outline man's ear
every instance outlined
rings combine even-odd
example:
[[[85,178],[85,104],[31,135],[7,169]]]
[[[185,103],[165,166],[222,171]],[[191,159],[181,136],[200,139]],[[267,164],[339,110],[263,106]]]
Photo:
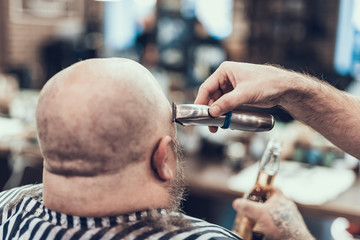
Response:
[[[166,136],[162,138],[161,139],[159,143],[155,149],[151,160],[151,165],[156,174],[161,180],[166,181],[173,179],[174,175],[173,171],[171,167],[171,163],[169,161],[172,153],[169,150],[171,146],[171,138],[170,136]]]

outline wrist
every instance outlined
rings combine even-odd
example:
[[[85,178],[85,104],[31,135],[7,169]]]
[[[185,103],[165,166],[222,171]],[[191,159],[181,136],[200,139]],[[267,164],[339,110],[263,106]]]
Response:
[[[281,96],[279,104],[286,109],[292,109],[293,105],[294,105],[298,102],[303,100],[304,99],[307,92],[307,85],[303,75],[296,73],[290,72],[286,72],[287,76],[284,76],[284,87],[282,96]]]
[[[301,108],[306,106],[310,103],[314,102],[315,98],[321,91],[321,84],[318,79],[308,76],[304,74],[291,72],[289,71],[287,74],[283,94],[280,99],[279,105],[288,110],[290,114],[297,114],[297,108]],[[299,111],[304,113],[303,108]],[[303,104],[299,104],[300,101]]]

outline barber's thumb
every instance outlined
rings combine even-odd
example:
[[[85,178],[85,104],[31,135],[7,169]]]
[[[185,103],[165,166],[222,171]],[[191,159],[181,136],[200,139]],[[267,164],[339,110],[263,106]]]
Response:
[[[209,112],[212,117],[217,117],[228,112],[233,110],[235,107],[239,105],[240,104],[236,104],[236,99],[237,99],[235,94],[234,91],[223,95],[210,106]]]
[[[248,200],[241,198],[243,199],[236,199],[233,203],[233,208],[239,213],[253,220],[258,220],[263,213],[262,210],[263,207],[261,203],[259,203]]]

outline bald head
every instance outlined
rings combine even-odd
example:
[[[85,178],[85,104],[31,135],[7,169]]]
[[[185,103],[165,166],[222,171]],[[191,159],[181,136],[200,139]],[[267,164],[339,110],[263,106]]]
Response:
[[[170,105],[155,79],[147,69],[135,62],[127,59],[110,58],[108,59],[95,59],[79,62],[60,72],[48,81],[41,93],[37,111],[37,126],[40,144],[45,161],[45,168],[50,172],[62,175],[83,176],[91,176],[117,172],[129,164],[150,158],[153,150],[161,136],[165,134],[174,136],[174,126],[171,122],[171,109]]]

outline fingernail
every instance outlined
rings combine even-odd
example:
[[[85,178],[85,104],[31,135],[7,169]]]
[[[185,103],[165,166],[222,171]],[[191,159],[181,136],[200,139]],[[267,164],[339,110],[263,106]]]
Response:
[[[211,115],[215,117],[220,115],[221,111],[219,107],[220,106],[214,105],[213,104],[210,108],[211,112]]]

